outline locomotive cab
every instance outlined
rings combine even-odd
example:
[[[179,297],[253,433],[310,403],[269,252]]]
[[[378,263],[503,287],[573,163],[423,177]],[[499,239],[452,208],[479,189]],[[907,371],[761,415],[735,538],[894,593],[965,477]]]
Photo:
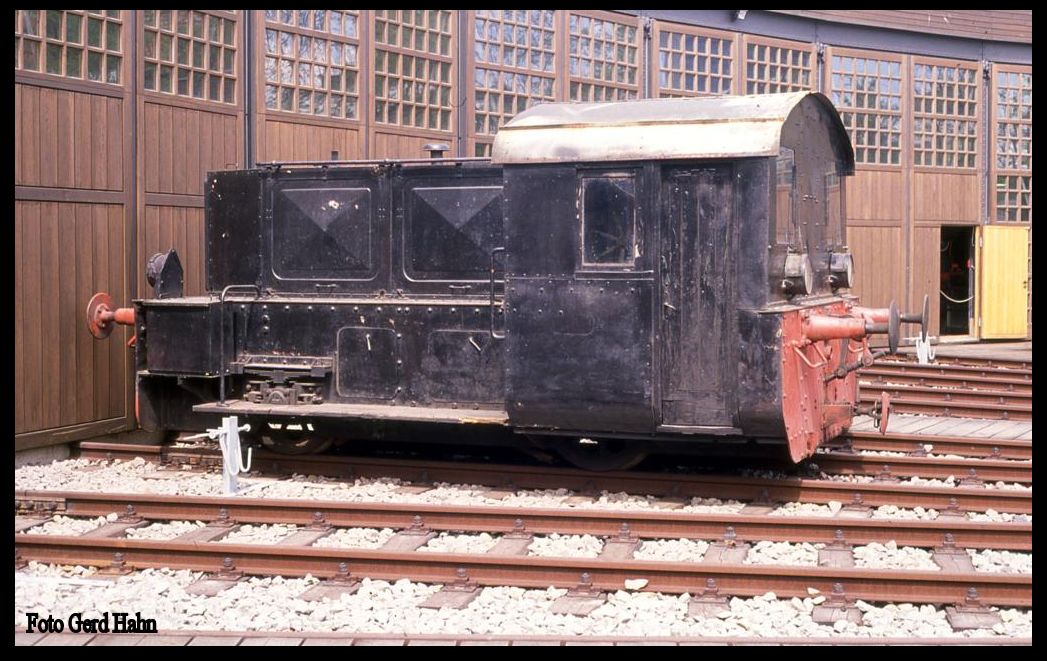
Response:
[[[317,451],[341,436],[381,436],[405,425],[443,425],[457,441],[476,429],[475,443],[538,443],[590,469],[621,468],[637,462],[655,443],[687,447],[711,438],[785,438],[796,462],[847,427],[857,407],[856,367],[871,361],[868,335],[887,331],[896,347],[899,323],[920,317],[857,307],[848,292],[855,276],[846,244],[844,179],[855,170],[849,139],[832,104],[819,93],[589,104],[544,104],[521,113],[498,132],[491,159],[268,164],[252,170],[210,173],[206,182],[206,296],[183,296],[181,265],[175,253],[153,257],[148,273],[156,295],[119,310],[102,294],[88,305],[88,322],[95,337],[107,336],[115,323],[135,324],[138,419],[146,429],[199,430],[231,414],[247,420],[255,437],[283,452]]]
[[[853,262],[846,246],[844,210],[846,177],[854,173],[853,152],[844,127],[827,97],[813,93],[589,104],[546,104],[517,115],[496,137],[492,160],[503,165],[508,219],[506,249],[507,409],[510,425],[546,434],[581,438],[596,463],[600,458],[598,435],[620,439],[603,451],[627,464],[650,439],[688,441],[700,436],[786,437],[795,462],[813,453],[818,444],[843,432],[849,424],[857,402],[856,359],[869,356],[866,334],[883,330],[886,311],[856,311],[848,290],[853,282]],[[808,324],[821,324],[817,339]]]

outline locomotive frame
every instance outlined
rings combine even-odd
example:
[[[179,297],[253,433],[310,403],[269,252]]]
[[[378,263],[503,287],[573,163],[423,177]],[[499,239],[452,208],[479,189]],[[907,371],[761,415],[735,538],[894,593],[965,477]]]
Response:
[[[492,159],[265,164],[253,170],[210,173],[206,182],[207,296],[183,297],[177,254],[156,255],[148,268],[156,296],[134,302],[133,315],[94,298],[87,312],[97,338],[132,316],[136,327],[137,413],[143,428],[200,430],[221,415],[237,414],[253,424],[255,434],[284,451],[312,451],[351,429],[379,436],[413,423],[445,423],[463,437],[466,423],[478,431],[476,442],[529,442],[557,449],[573,462],[597,469],[627,467],[658,443],[685,447],[708,437],[783,438],[797,462],[846,428],[857,409],[856,368],[872,359],[868,335],[888,332],[894,350],[901,321],[927,323],[923,316],[862,308],[847,294],[854,268],[845,241],[845,179],[855,168],[847,133],[828,98],[807,92],[764,96],[536,106],[513,119],[497,136]]]

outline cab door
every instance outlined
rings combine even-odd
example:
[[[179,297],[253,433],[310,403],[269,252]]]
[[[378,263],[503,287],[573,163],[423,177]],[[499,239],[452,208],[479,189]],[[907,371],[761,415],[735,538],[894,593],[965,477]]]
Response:
[[[978,265],[977,288],[979,338],[984,339],[1023,339],[1027,337],[1029,274],[1028,266],[1029,254],[1029,228],[1017,226],[987,225],[977,227]]]
[[[661,424],[675,427],[728,426],[732,424],[732,379],[727,360],[727,346],[731,308],[731,228],[733,205],[732,169],[726,165],[697,169],[667,169],[663,175],[660,276],[662,344]]]

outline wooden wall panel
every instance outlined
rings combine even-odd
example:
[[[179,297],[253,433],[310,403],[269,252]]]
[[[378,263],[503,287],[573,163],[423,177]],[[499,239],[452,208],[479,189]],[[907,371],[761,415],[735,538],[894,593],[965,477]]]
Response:
[[[97,291],[107,291],[119,298],[126,296],[124,205],[29,201],[21,200],[15,202],[15,235],[18,263],[15,286],[15,336],[16,358],[15,381],[15,434],[123,417],[126,413],[128,350],[125,344],[131,333],[128,329],[118,328],[108,342],[95,341],[86,331],[84,312],[87,300]]]
[[[940,328],[940,251],[941,230],[939,226],[914,228],[915,238],[913,246],[912,294],[907,305],[903,306],[906,311],[918,311],[922,309],[923,294],[929,295],[931,320],[929,334],[938,335]],[[907,327],[903,327],[903,332],[908,332]]]
[[[177,250],[185,273],[185,294],[190,295],[201,295],[205,293],[206,280],[205,275],[204,210],[200,207],[146,205],[143,217],[139,223],[138,246],[136,263],[141,265],[142,273],[149,257],[158,252],[165,252],[173,247]],[[152,290],[143,276],[139,281],[139,296],[152,296]]]
[[[146,192],[172,194],[203,195],[203,181],[208,171],[233,168],[242,165],[242,130],[237,115],[145,102],[142,155],[144,160]]]
[[[901,227],[859,226],[850,225],[847,230],[848,243],[854,255],[856,275],[856,285],[851,292],[859,296],[862,305],[876,307],[886,307],[893,298],[903,304],[904,288],[904,240]]]
[[[414,135],[376,130],[373,134],[371,159],[392,158],[427,158],[429,154],[423,150],[424,144],[435,143],[444,143],[449,145],[453,155],[454,145],[454,136],[445,134],[435,134],[427,136]]]
[[[928,221],[935,221],[944,223],[975,224],[979,222],[981,201],[979,181],[980,177],[977,173],[917,172],[913,173],[913,188],[914,218],[915,222]]]
[[[337,151],[339,160],[365,159],[360,130],[356,128],[349,128],[319,125],[276,120],[270,116],[264,122],[263,152],[258,159],[262,161],[317,160],[331,159],[332,151]]]
[[[15,185],[103,190],[122,190],[124,140],[122,99],[67,90],[16,84],[15,130],[16,134]]]
[[[905,216],[905,209],[907,202],[904,192],[904,176],[901,171],[865,169],[859,168],[854,176],[848,179],[846,199],[848,222],[875,221],[885,221],[889,223],[901,223]]]

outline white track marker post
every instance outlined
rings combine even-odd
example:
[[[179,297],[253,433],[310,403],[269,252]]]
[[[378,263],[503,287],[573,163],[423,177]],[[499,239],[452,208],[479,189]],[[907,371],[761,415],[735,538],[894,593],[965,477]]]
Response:
[[[246,466],[243,461],[241,452],[239,431],[250,431],[250,425],[238,426],[237,416],[223,417],[221,428],[208,431],[213,439],[217,436],[223,457],[223,489],[226,494],[235,495],[238,491],[237,477],[239,473],[250,471],[252,457],[252,448],[248,448],[248,456]]]

